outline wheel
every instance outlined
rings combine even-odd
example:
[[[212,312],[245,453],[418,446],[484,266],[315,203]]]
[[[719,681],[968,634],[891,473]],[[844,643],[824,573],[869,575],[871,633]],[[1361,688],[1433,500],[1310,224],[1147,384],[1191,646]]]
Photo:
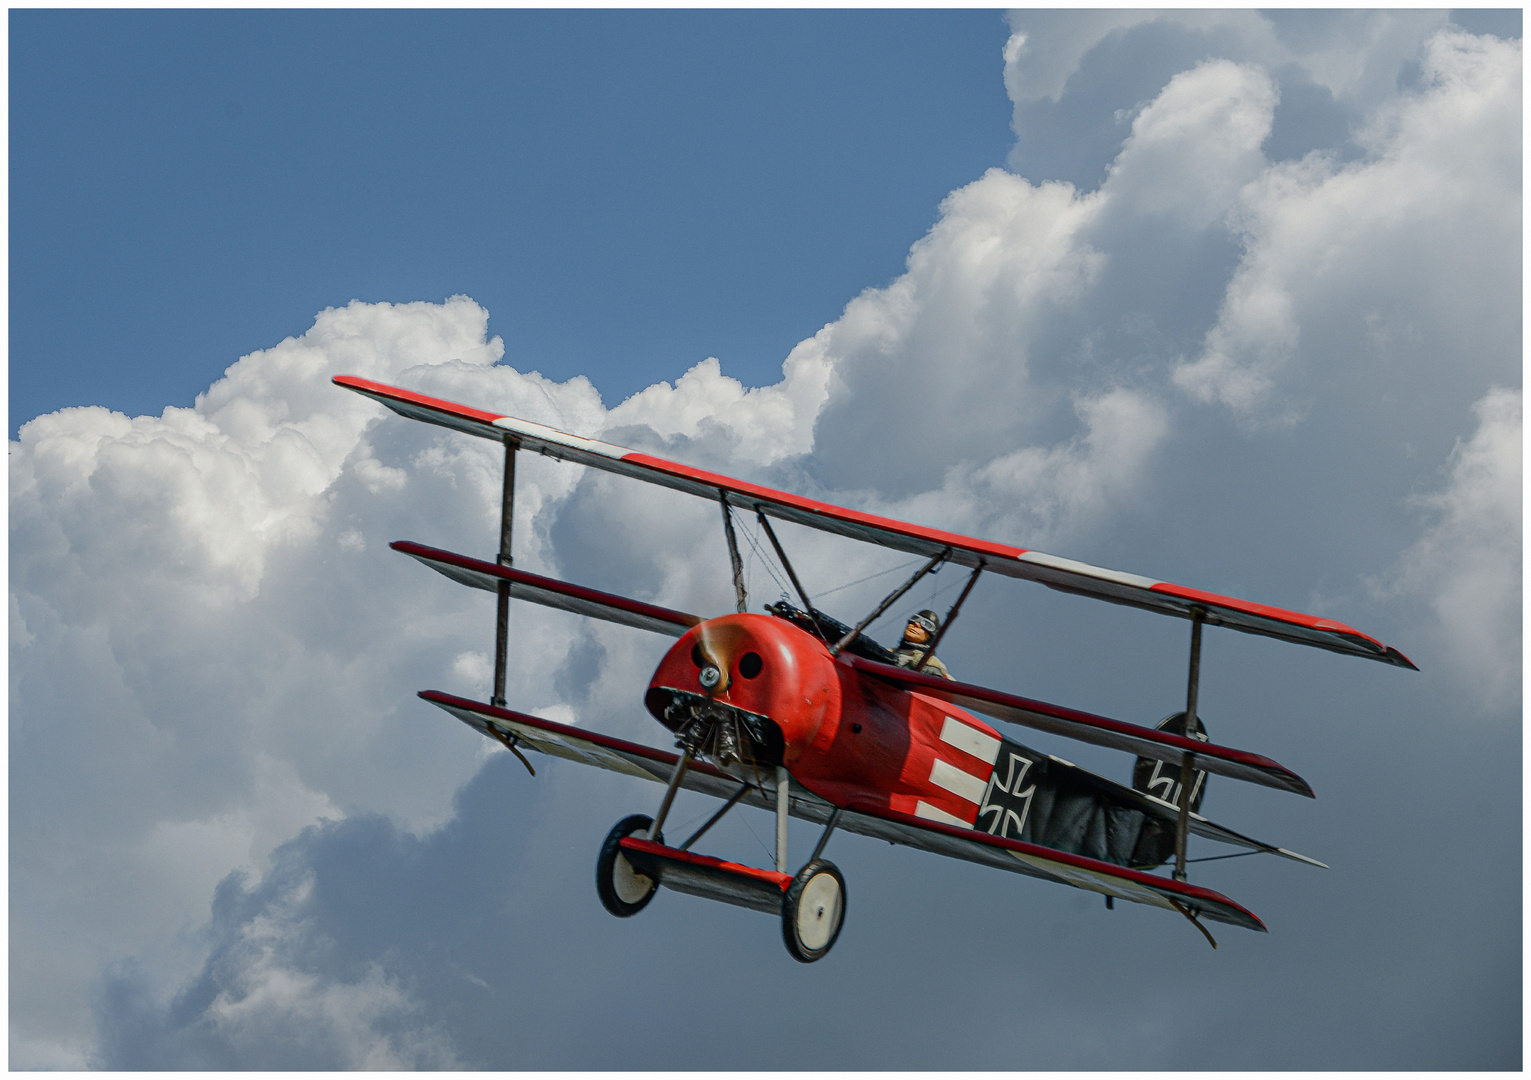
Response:
[[[617,823],[608,834],[601,847],[596,870],[596,882],[598,895],[603,906],[614,916],[625,918],[635,915],[649,903],[658,887],[657,881],[636,871],[622,854],[619,845],[622,839],[636,833],[646,834],[653,820],[645,815],[630,815]],[[662,843],[662,834],[657,840]]]
[[[846,905],[846,892],[843,878],[837,867],[827,860],[815,860],[801,869],[786,892],[782,908],[783,937],[788,951],[799,962],[810,963],[822,958],[835,943],[843,923]]]

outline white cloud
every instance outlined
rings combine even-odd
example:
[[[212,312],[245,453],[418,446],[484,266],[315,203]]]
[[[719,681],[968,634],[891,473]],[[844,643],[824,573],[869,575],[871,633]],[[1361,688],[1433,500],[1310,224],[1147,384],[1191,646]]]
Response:
[[[1201,229],[1218,223],[1234,205],[1240,188],[1260,174],[1266,162],[1259,148],[1269,132],[1278,92],[1263,70],[1216,59],[1175,76],[1156,99],[1134,119],[1130,138],[1108,172],[1105,188],[1138,215],[1171,214],[1188,229]]]
[[[1075,405],[1085,431],[1070,442],[1049,447],[1029,447],[996,458],[979,467],[958,469],[942,490],[973,498],[988,510],[959,516],[984,521],[991,528],[1002,522],[1004,533],[1035,537],[1038,544],[1050,546],[1056,541],[1085,535],[1138,498],[1137,488],[1169,430],[1168,413],[1161,403],[1148,395],[1118,387],[1096,397],[1079,400]],[[958,516],[943,512],[936,519]]]
[[[1022,104],[1046,98],[1058,101],[1068,79],[1086,53],[1109,33],[1155,19],[1155,13],[1147,10],[1096,10],[1086,11],[1043,10],[1010,12],[1009,19],[1012,31],[1004,49],[1004,79],[1007,92],[1014,103]]]
[[[259,891],[255,908],[236,882],[226,883],[219,897],[225,920],[213,930],[217,939],[200,982],[188,994],[196,1003],[188,1010],[185,999],[164,1005],[154,1000],[154,987],[145,983],[145,973],[128,965],[108,977],[106,996],[117,998],[117,1009],[106,1017],[110,1060],[107,1067],[231,1068],[387,1070],[461,1068],[448,1034],[422,1016],[422,1009],[400,980],[378,962],[336,963],[337,944],[323,928],[315,909],[316,874],[291,865],[279,867]],[[250,907],[247,918],[235,923],[225,917],[240,906]]]
[[[1084,235],[1087,224],[1099,213],[1100,199],[1080,199],[1067,184],[1034,185],[1001,170],[991,170],[982,178],[948,196],[939,221],[910,251],[907,273],[887,288],[866,291],[848,305],[841,319],[822,330],[813,344],[832,360],[830,394],[815,430],[816,465],[829,483],[839,487],[929,485],[959,461],[985,460],[1037,425],[1064,396],[1059,387],[1031,378],[1036,343],[1056,313],[1072,311],[1098,274],[1103,259]]]
[[[1454,677],[1480,707],[1499,711],[1519,701],[1521,686],[1523,459],[1522,398],[1521,392],[1497,387],[1473,406],[1479,425],[1467,441],[1457,443],[1445,468],[1446,484],[1441,491],[1412,498],[1411,504],[1426,515],[1427,522],[1418,540],[1401,557],[1390,577],[1373,585],[1381,595],[1411,595],[1427,601],[1435,617],[1438,647],[1449,660]]]
[[[683,437],[693,442],[716,437],[726,441],[728,453],[764,465],[812,450],[813,421],[824,398],[830,365],[821,353],[800,347],[787,360],[783,382],[771,386],[747,389],[736,379],[723,375],[715,357],[700,362],[674,383],[656,383],[629,398],[609,412],[604,423],[612,429],[634,424],[648,427],[663,438]]]
[[[1240,221],[1246,251],[1199,356],[1175,369],[1174,383],[1197,401],[1222,404],[1249,420],[1293,420],[1305,406],[1304,398],[1330,382],[1325,365],[1368,363],[1382,384],[1409,377],[1408,353],[1424,353],[1444,375],[1443,360],[1454,365],[1453,376],[1493,377],[1503,371],[1503,342],[1518,330],[1518,321],[1502,302],[1507,283],[1518,279],[1520,212],[1520,43],[1442,32],[1427,43],[1423,63],[1425,85],[1376,113],[1363,134],[1369,157],[1346,166],[1320,154],[1272,167],[1245,189]],[[1343,356],[1345,345],[1361,355]]]
[[[1264,13],[1244,10],[1114,10],[1074,11],[1022,9],[1008,13],[1012,33],[1004,51],[1006,89],[1020,116],[1020,107],[1046,98],[1057,102],[1088,52],[1111,35],[1153,23],[1196,35],[1225,59],[1256,64],[1273,71],[1289,65],[1300,68],[1315,83],[1364,111],[1394,96],[1399,64],[1414,57],[1421,43],[1448,22],[1446,11],[1333,11]]]
[[[389,977],[377,963],[368,964],[358,979],[341,980],[292,965],[297,928],[290,921],[263,916],[247,924],[237,948],[246,954],[232,969],[232,986],[222,988],[203,1013],[201,1022],[247,1066],[290,1067],[378,1071],[460,1068],[449,1038],[433,1026],[416,1027],[410,1023],[419,1008],[395,978]],[[307,940],[301,944],[312,955],[320,946]]]
[[[386,799],[401,818],[424,825],[443,817],[451,790],[476,767],[472,753],[423,747],[400,712],[401,672],[445,666],[445,658],[411,655],[409,605],[420,595],[415,581],[364,580],[357,567],[387,565],[388,518],[401,506],[429,506],[421,487],[462,486],[493,468],[493,447],[478,455],[430,433],[385,432],[381,444],[403,461],[383,464],[364,432],[378,420],[376,406],[328,384],[341,370],[397,380],[410,365],[453,357],[485,371],[501,353],[498,339],[485,341],[486,312],[460,297],[445,304],[361,305],[323,312],[309,334],[244,358],[192,408],[132,419],[97,408],[63,410],[25,424],[10,452],[11,747],[15,759],[12,861],[17,937],[12,957],[35,991],[18,1004],[17,1019],[66,1041],[80,1038],[78,997],[104,960],[166,943],[204,914],[212,885],[237,866],[259,869],[270,849],[313,820]],[[485,508],[458,496],[441,518],[468,534]],[[557,420],[536,380],[514,376],[531,397],[518,403],[525,413]],[[368,626],[364,608],[342,599],[354,590],[381,602],[390,618]],[[552,393],[575,403],[594,391],[573,383]]]
[[[937,224],[911,251],[906,274],[887,288],[864,292],[813,342],[832,362],[829,398],[817,422],[814,468],[832,487],[876,487],[890,512],[909,497],[908,512],[921,518],[923,506],[967,509],[962,526],[990,533],[1029,524],[1044,531],[1000,535],[1028,546],[1069,538],[1065,522],[1097,524],[1108,500],[1132,489],[1170,429],[1155,394],[1122,386],[1124,380],[1143,381],[1155,358],[1090,355],[1092,336],[1123,318],[1116,296],[1101,284],[1116,260],[1132,261],[1167,228],[1183,234],[1218,226],[1265,164],[1259,148],[1269,128],[1277,91],[1262,71],[1214,60],[1175,77],[1134,122],[1131,135],[1099,191],[1081,195],[1068,183],[1040,184],[997,170],[948,196]],[[1137,420],[1119,458],[1089,418],[1104,415],[1102,403],[1133,402]],[[994,479],[1009,468],[1027,473],[995,503]],[[1075,486],[1080,470],[1118,478],[1112,484]],[[1096,509],[1085,516],[1058,510],[1092,500]],[[940,485],[941,497],[914,498]]]

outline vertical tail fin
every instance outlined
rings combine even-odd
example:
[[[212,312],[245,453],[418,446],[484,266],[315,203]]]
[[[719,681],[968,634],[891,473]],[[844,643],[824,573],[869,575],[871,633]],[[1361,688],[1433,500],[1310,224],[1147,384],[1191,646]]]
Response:
[[[1180,803],[1180,768],[1152,758],[1138,757],[1135,763],[1131,785],[1133,789],[1176,806]],[[1138,868],[1157,867],[1173,856],[1175,848],[1175,830],[1171,823],[1156,818],[1146,818],[1132,856],[1131,865]],[[1207,773],[1197,770],[1192,773],[1192,793],[1190,809],[1198,813],[1206,791]],[[1186,714],[1181,712],[1165,718],[1155,729],[1178,735],[1186,735]],[[1201,716],[1197,716],[1192,737],[1204,742],[1209,739]]]

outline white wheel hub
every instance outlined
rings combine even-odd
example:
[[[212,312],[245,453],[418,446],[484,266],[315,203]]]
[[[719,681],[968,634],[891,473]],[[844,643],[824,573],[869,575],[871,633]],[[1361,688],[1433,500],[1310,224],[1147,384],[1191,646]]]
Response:
[[[618,855],[613,862],[612,875],[612,886],[616,894],[623,902],[631,904],[641,901],[655,887],[652,879],[637,872],[623,855]]]
[[[833,938],[841,920],[843,910],[840,884],[834,874],[821,872],[811,877],[803,889],[797,907],[795,926],[796,933],[805,948],[812,950],[824,948]]]

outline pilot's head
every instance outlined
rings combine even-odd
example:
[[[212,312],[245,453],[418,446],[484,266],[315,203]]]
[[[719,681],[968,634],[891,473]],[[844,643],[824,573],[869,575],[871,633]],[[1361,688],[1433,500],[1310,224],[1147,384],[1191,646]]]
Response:
[[[930,642],[939,628],[939,618],[935,612],[927,609],[911,616],[904,632],[903,641],[904,645],[923,646]]]

